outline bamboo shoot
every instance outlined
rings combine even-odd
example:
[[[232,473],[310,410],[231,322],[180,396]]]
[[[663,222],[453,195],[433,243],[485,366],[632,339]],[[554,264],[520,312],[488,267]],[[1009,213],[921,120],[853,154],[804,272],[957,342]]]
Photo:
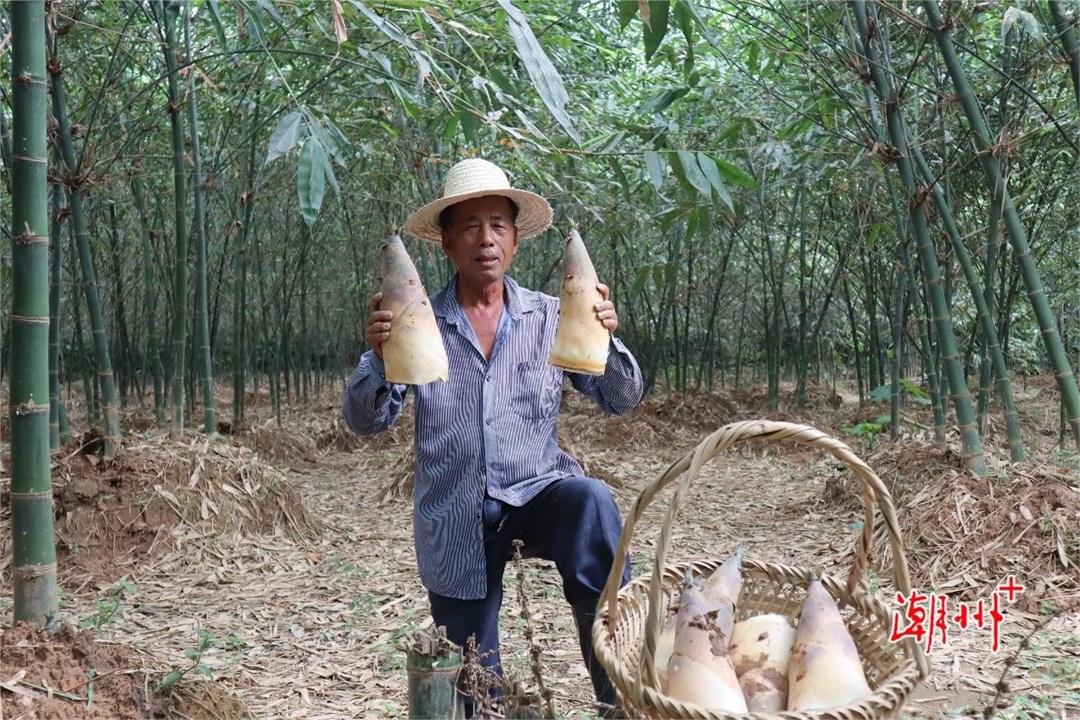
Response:
[[[828,710],[849,704],[871,694],[856,647],[834,600],[818,579],[809,584],[807,597],[804,602],[789,665],[789,710]]]
[[[559,322],[553,347],[549,357],[549,364],[568,370],[593,375],[604,375],[610,340],[610,334],[598,317],[594,306],[603,299],[597,287],[599,281],[583,241],[576,229],[571,228],[566,239],[563,258],[563,276],[560,298]]]
[[[381,309],[392,312],[390,336],[381,346],[387,381],[396,384],[419,385],[448,379],[448,357],[431,306],[416,269],[399,236],[393,233],[382,249]]]
[[[795,636],[795,630],[784,616],[776,614],[767,614],[748,618],[735,624],[729,650],[749,711],[781,712],[787,709],[788,695],[788,667]]]
[[[700,587],[689,582],[683,589],[677,620],[673,649],[667,669],[665,693],[670,697],[706,708],[732,712],[746,712],[746,706],[728,649],[734,611],[734,604],[728,598],[718,606],[711,606]]]
[[[736,607],[742,583],[741,566],[742,552],[740,551],[730,557],[706,578],[704,585],[704,594],[707,602],[714,606],[729,602]]]

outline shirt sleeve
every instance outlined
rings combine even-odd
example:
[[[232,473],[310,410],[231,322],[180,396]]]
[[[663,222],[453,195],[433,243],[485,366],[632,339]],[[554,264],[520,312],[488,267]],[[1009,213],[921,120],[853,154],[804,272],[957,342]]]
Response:
[[[595,401],[604,412],[620,415],[632,410],[641,401],[644,386],[641,371],[629,349],[612,334],[604,376],[595,376],[578,373],[568,373],[572,384],[577,390]]]
[[[407,386],[389,383],[385,379],[385,366],[381,358],[370,349],[362,355],[357,366],[347,381],[342,404],[342,413],[347,424],[355,432],[362,435],[373,435],[391,427],[401,411]]]

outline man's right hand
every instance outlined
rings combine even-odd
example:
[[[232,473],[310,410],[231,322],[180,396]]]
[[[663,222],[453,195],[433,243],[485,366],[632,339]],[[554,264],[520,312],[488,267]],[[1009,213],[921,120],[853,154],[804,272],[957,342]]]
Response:
[[[389,338],[391,326],[392,312],[380,310],[379,306],[383,296],[381,292],[372,296],[370,304],[371,310],[367,322],[365,340],[371,346],[378,357],[382,360],[382,344]]]

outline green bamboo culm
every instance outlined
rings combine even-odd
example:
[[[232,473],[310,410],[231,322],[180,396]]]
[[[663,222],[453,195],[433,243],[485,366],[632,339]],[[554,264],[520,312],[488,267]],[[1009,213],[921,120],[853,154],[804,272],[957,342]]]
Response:
[[[198,118],[195,87],[195,73],[191,71],[188,75],[188,103],[193,173],[194,217],[197,233],[196,290],[196,324],[195,329],[199,351],[197,358],[202,381],[204,433],[216,432],[213,368],[209,326],[207,274],[207,241],[203,203],[201,157],[198,130]],[[189,62],[192,61],[191,38],[191,1],[184,2],[185,47]]]
[[[1079,107],[1080,105],[1080,45],[1070,23],[1068,16],[1061,0],[1047,0],[1056,32],[1061,43],[1068,64],[1073,85],[1074,96]]]
[[[955,224],[951,209],[940,186],[934,182],[934,175],[918,148],[912,145],[911,150],[915,164],[924,183],[931,187],[935,205],[972,293],[978,319],[1002,402],[1010,449],[1010,458],[1015,462],[1024,461],[1025,455],[1020,425],[1007,368],[994,321],[987,303],[983,286],[976,272],[975,266]]]
[[[9,411],[11,447],[11,491],[12,573],[14,596],[14,620],[49,625],[57,609],[56,559],[50,466],[48,349],[49,331],[49,262],[47,156],[47,122],[45,8],[43,0],[21,0],[10,3],[12,71],[12,246],[11,365]]]
[[[986,473],[985,459],[976,423],[975,411],[965,380],[949,308],[942,283],[942,279],[923,208],[924,199],[920,200],[906,130],[891,80],[892,74],[888,54],[879,55],[872,38],[880,39],[884,31],[879,20],[876,33],[870,34],[866,2],[855,0],[852,5],[858,28],[860,42],[856,49],[866,62],[878,96],[885,103],[887,130],[891,142],[898,152],[897,163],[902,183],[909,197],[908,207],[911,226],[914,231],[926,291],[929,295],[942,356],[942,360],[951,391],[961,438],[963,460],[966,466],[980,476]]]
[[[1067,414],[1074,443],[1080,448],[1080,392],[1059,332],[1054,313],[1047,298],[1026,234],[1002,174],[999,161],[989,141],[989,131],[982,110],[956,54],[949,30],[936,0],[924,0],[928,26],[932,31],[969,124],[993,201],[1000,202],[1007,232],[1021,270],[1021,276],[1039,326]]]
[[[144,357],[144,368],[148,364],[153,378],[154,394],[155,422],[160,426],[164,426],[166,419],[166,404],[164,388],[164,375],[161,360],[160,342],[158,336],[152,241],[150,226],[145,197],[140,180],[137,176],[133,176],[130,183],[133,196],[135,199],[140,221],[143,268],[143,288],[147,330],[147,342]]]
[[[91,325],[92,341],[98,381],[100,385],[102,398],[101,407],[104,423],[104,456],[106,460],[114,459],[119,449],[120,439],[119,413],[114,378],[100,299],[90,246],[83,204],[83,191],[78,182],[79,166],[76,160],[70,125],[67,115],[65,88],[61,68],[55,57],[55,47],[53,61],[50,69],[54,115],[57,122],[62,157],[69,185],[68,194],[72,225],[82,278],[82,283]]]
[[[49,308],[49,353],[48,362],[50,410],[49,426],[50,448],[56,449],[61,446],[60,424],[62,397],[60,389],[59,372],[60,303],[61,263],[60,241],[63,221],[62,212],[63,187],[58,184],[52,184],[50,189],[52,198],[52,210],[50,216]]]
[[[171,434],[176,435],[182,434],[184,426],[185,392],[185,353],[188,316],[187,309],[187,273],[186,178],[183,131],[180,114],[181,110],[178,83],[177,52],[175,24],[180,8],[171,1],[158,0],[154,5],[162,31],[162,47],[167,73],[168,112],[171,128],[174,178],[175,284],[172,346],[172,393],[170,399],[173,411]]]
[[[240,228],[240,238],[235,251],[234,260],[235,284],[234,288],[233,369],[233,422],[236,426],[244,420],[245,408],[245,364],[247,352],[245,343],[246,313],[247,256],[249,232],[252,223],[255,200],[254,182],[256,171],[257,128],[259,120],[260,96],[256,92],[253,113],[250,119],[249,130],[251,141],[248,148],[247,167],[244,184],[244,189],[240,197],[240,203],[243,208],[243,218]]]

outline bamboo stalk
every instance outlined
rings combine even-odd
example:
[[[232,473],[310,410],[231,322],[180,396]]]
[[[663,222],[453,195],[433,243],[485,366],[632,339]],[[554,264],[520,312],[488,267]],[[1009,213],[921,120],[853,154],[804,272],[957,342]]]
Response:
[[[1080,448],[1080,391],[1057,327],[1055,315],[1049,303],[1024,229],[1002,174],[999,161],[989,140],[989,133],[982,110],[956,54],[949,31],[936,0],[924,0],[928,25],[932,31],[968,121],[978,152],[978,158],[985,175],[992,198],[1001,202],[1006,228],[1021,270],[1026,291],[1031,302],[1068,416],[1074,442]]]
[[[49,342],[48,362],[50,409],[49,424],[50,448],[57,449],[62,445],[60,428],[61,406],[63,401],[60,389],[59,375],[61,258],[60,243],[63,222],[62,211],[62,202],[63,188],[58,184],[51,184],[52,210],[50,220],[49,296]]]
[[[196,319],[195,332],[199,350],[197,360],[202,381],[203,417],[203,430],[207,435],[216,431],[213,367],[209,325],[207,269],[207,241],[203,202],[203,182],[195,85],[196,72],[188,72],[188,96],[189,126],[193,168],[194,220],[197,232],[196,273]],[[188,0],[183,7],[186,54],[189,62],[193,61],[191,46],[191,4]]]
[[[1080,46],[1070,24],[1061,0],[1048,0],[1048,4],[1051,14],[1053,23],[1064,52],[1069,68],[1076,102],[1080,107]]]
[[[160,427],[166,423],[166,403],[164,385],[164,374],[161,361],[160,344],[156,313],[156,298],[153,265],[152,238],[145,197],[140,180],[137,176],[133,176],[130,184],[132,193],[136,203],[140,223],[143,270],[143,289],[146,318],[147,338],[144,360],[144,369],[148,362],[153,381],[155,420]]]
[[[163,34],[161,46],[167,71],[167,102],[166,109],[170,122],[173,154],[175,259],[173,310],[172,357],[171,377],[172,391],[170,399],[173,411],[170,433],[177,436],[183,432],[185,403],[185,351],[187,336],[187,273],[186,176],[184,146],[176,53],[175,20],[173,7],[162,0],[157,0],[154,6]]]
[[[951,207],[944,196],[940,186],[933,182],[933,174],[918,148],[911,145],[912,158],[923,180],[931,190],[933,198],[944,228],[967,280],[976,308],[977,318],[985,341],[1000,395],[1005,416],[1011,457],[1014,462],[1022,461],[1025,455],[1020,425],[1007,368],[991,313],[987,305],[984,290],[975,269],[974,264],[954,222]]]
[[[11,378],[9,402],[11,477],[12,576],[14,593],[13,620],[49,624],[58,607],[49,439],[49,387],[48,366],[49,338],[49,268],[45,11],[42,0],[29,0],[10,4],[12,79],[12,233]]]
[[[97,282],[89,240],[83,203],[83,190],[79,176],[80,166],[76,160],[70,124],[67,115],[65,87],[59,64],[54,55],[54,65],[50,68],[53,108],[61,142],[60,146],[63,162],[66,167],[71,220],[91,329],[93,349],[96,367],[95,381],[100,385],[101,409],[104,422],[104,458],[111,461],[119,451],[120,437],[119,416],[114,377]]]
[[[936,329],[959,426],[962,446],[961,456],[965,465],[979,475],[985,474],[986,466],[970,394],[967,389],[956,341],[951,315],[935,253],[922,205],[926,201],[917,186],[910,150],[897,96],[891,82],[891,63],[887,51],[880,54],[871,40],[877,38],[880,44],[881,30],[879,17],[877,33],[870,33],[866,3],[857,1],[852,4],[860,35],[857,49],[866,61],[878,96],[885,102],[888,137],[898,151],[897,163],[902,183],[909,197],[908,210],[915,236],[926,288],[932,304]]]

